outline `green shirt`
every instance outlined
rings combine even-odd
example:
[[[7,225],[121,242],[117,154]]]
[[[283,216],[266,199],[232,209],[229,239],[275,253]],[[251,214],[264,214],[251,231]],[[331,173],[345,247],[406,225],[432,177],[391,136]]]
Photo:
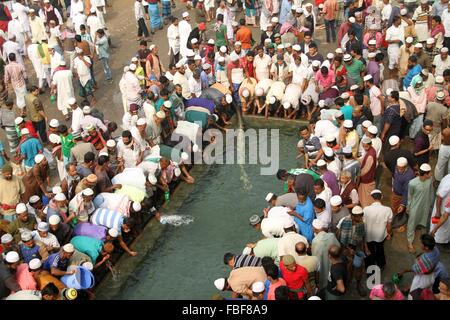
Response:
[[[215,33],[216,41],[216,47],[219,48],[222,46],[226,46],[227,44],[226,40],[227,32],[227,28],[225,24],[221,24],[221,25]]]
[[[65,137],[62,135],[60,135],[62,148],[62,152],[64,157],[70,158],[70,152],[71,150],[75,145],[72,134],[70,133]]]
[[[352,59],[353,62],[350,66],[346,63],[344,63],[346,69],[348,74],[349,78],[353,79],[357,84],[361,84],[362,83],[361,72],[365,70],[364,65],[361,61],[356,59]]]

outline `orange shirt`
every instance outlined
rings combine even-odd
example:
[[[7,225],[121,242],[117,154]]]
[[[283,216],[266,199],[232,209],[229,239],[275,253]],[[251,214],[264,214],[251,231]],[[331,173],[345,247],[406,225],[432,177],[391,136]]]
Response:
[[[323,11],[325,13],[324,18],[326,20],[334,20],[335,18],[335,14],[339,9],[337,0],[327,0],[324,2],[324,6]]]
[[[245,50],[250,49],[252,46],[252,30],[244,26],[241,26],[237,32],[236,35],[236,41],[240,41],[242,44],[242,48]]]

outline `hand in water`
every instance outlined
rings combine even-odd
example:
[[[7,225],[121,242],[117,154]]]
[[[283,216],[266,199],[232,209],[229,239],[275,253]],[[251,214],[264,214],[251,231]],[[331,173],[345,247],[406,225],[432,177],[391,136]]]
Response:
[[[138,253],[134,251],[132,251],[131,250],[130,255],[134,257],[135,255],[136,257]]]

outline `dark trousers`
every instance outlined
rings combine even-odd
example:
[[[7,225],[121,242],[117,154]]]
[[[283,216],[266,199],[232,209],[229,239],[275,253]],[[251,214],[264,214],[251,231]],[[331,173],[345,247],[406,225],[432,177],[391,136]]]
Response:
[[[450,37],[444,37],[444,39],[443,46],[449,48],[450,50]]]
[[[36,122],[33,121],[32,123],[34,127],[38,133],[41,139],[44,144],[48,142],[48,140],[46,132],[46,123],[44,118],[42,121]]]
[[[386,260],[384,250],[384,241],[380,242],[378,242],[373,241],[367,243],[368,248],[371,254],[365,259],[366,267],[370,266],[371,265],[376,265],[381,268],[383,268],[386,264]]]
[[[180,57],[180,52],[179,52],[176,54],[175,55],[172,49],[170,49],[170,57],[169,61],[170,59],[169,65],[174,65],[180,60],[179,55]]]
[[[149,37],[149,32],[145,22],[144,18],[140,18],[138,21],[138,37],[142,37],[142,35],[145,35],[145,37]]]
[[[336,39],[335,20],[328,20],[324,19],[326,32],[326,38],[327,42],[335,42],[336,40]]]

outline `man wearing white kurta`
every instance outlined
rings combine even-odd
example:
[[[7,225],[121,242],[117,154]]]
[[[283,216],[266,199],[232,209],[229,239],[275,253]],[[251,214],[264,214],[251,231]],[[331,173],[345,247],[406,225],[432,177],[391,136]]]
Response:
[[[168,54],[171,58],[170,63],[174,63],[178,62],[178,55],[180,51],[180,38],[179,25],[177,21],[176,24],[172,23],[168,28],[167,31],[167,35],[169,47],[169,51]]]
[[[56,46],[57,45],[51,44],[53,45],[49,45],[49,50],[51,58],[51,76],[52,78],[56,68],[60,66],[62,61],[64,61],[64,60],[61,54],[55,50]]]
[[[41,41],[43,39],[47,38],[44,22],[40,17],[36,16],[34,9],[30,9],[30,15],[29,22],[31,30],[31,35],[32,41],[36,42],[37,43]]]
[[[56,71],[53,75],[52,85],[56,86],[57,94],[57,105],[58,109],[65,115],[69,114],[68,113],[69,103],[69,99],[74,96],[73,81],[73,75],[72,71],[66,69],[64,70],[60,70]],[[65,67],[65,62],[61,61],[59,65]]]
[[[16,40],[19,45],[24,53],[26,53],[25,46],[25,34],[24,30],[20,21],[18,20],[17,15],[14,11],[11,15],[13,19],[8,23],[8,35],[14,35],[16,38]]]
[[[429,18],[431,14],[431,8],[428,4],[428,0],[421,0],[420,2],[421,4],[414,12],[412,19],[414,22],[418,42],[421,42],[426,41],[429,36],[428,23]],[[426,10],[425,10],[421,7],[423,6],[427,8]]]
[[[389,69],[393,70],[397,66],[400,55],[400,47],[401,43],[399,42],[405,43],[404,33],[404,29],[401,25],[401,20],[398,16],[394,21],[393,25],[387,29],[386,34],[386,40],[388,43]]]
[[[261,50],[258,55],[255,56],[253,64],[254,64],[256,79],[259,81],[263,79],[268,79],[270,74],[270,66],[272,62],[270,56],[266,54]]]
[[[189,35],[192,30],[192,28],[190,24],[189,25],[190,17],[188,12],[184,12],[182,15],[184,19],[179,22],[179,32],[180,40],[179,38],[180,44],[180,52],[182,57],[186,57],[188,52],[187,43]]]
[[[92,7],[90,11],[91,12],[89,16],[87,17],[86,24],[89,29],[89,32],[92,40],[93,39],[94,40],[96,36],[96,32],[98,29],[102,29],[106,27],[101,23],[101,22],[97,15],[96,14],[97,10],[96,9]]]
[[[28,56],[32,63],[36,76],[38,80],[38,87],[43,90],[43,81],[45,77],[42,71],[43,67],[42,68],[41,58],[38,51],[38,44],[33,41],[33,43],[28,46],[27,51]],[[50,79],[47,80],[50,82]]]
[[[432,219],[430,225],[430,232],[434,237],[437,243],[442,244],[446,244],[450,242],[450,219],[448,219],[448,216],[450,212],[450,207],[447,205],[450,194],[450,174],[447,174],[441,181],[437,190],[436,195],[437,195],[434,206],[432,214]],[[433,219],[438,213],[443,222],[444,217],[447,217],[447,220],[435,231],[437,224],[433,224]]]
[[[10,53],[14,53],[16,57],[16,62],[24,66],[24,62],[22,56],[23,53],[21,48],[19,44],[15,41],[15,37],[12,33],[10,36],[9,34],[9,40],[4,43],[3,46],[3,59],[5,62],[9,62],[8,57]]]
[[[18,18],[18,19],[22,25],[24,31],[27,35],[31,36],[29,21],[28,16],[29,8],[25,6],[22,4],[23,0],[17,0],[12,6],[13,11],[17,14]]]
[[[98,18],[103,26],[107,25],[106,24],[104,16],[106,13],[106,11],[105,0],[90,0],[91,4],[92,7],[96,9],[96,13]]]
[[[81,132],[82,128],[81,124],[84,118],[84,114],[82,110],[78,105],[75,98],[74,97],[70,97],[67,101],[71,110],[72,110],[72,121],[71,126],[72,132]]]

